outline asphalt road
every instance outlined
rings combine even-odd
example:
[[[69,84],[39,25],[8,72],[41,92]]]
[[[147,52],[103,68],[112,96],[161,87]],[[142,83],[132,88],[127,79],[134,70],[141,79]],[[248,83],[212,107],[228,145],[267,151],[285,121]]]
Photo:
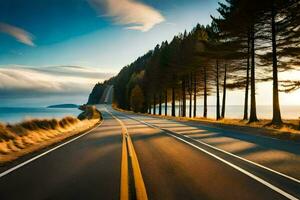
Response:
[[[123,121],[127,127],[135,146],[137,152],[145,183],[148,190],[148,195],[150,199],[178,199],[280,199],[296,199],[300,197],[300,183],[297,179],[293,180],[266,169],[200,143],[192,138],[188,138],[171,130],[175,127],[185,125],[184,129],[191,126],[188,122],[180,122],[152,117],[133,114],[128,114],[112,111],[115,115]],[[197,127],[198,130],[205,130],[205,128]]]
[[[296,179],[268,169],[244,160],[200,142],[194,138],[180,132],[178,128],[184,126],[185,131],[192,127],[194,133],[197,129],[206,132],[197,134],[206,134],[216,132],[210,128],[197,126],[188,122],[179,122],[153,117],[124,113],[113,110],[108,106],[102,105],[98,108],[102,111],[104,118],[103,124],[89,133],[80,138],[52,151],[45,155],[7,174],[0,177],[0,200],[28,199],[32,200],[37,199],[120,199],[120,189],[122,153],[122,126],[117,119],[121,120],[131,138],[137,157],[143,180],[147,193],[148,199],[166,200],[176,199],[180,200],[193,199],[285,199],[300,199],[300,182]]]
[[[0,178],[0,199],[5,200],[24,199],[22,200],[50,199],[119,199],[120,177],[121,155],[121,145],[122,143],[120,131],[120,125],[108,113],[103,113],[105,120],[100,126],[88,134],[60,148],[55,150]]]

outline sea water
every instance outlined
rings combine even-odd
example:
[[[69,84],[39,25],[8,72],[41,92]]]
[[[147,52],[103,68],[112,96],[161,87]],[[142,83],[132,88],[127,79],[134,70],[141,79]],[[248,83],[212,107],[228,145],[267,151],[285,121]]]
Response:
[[[300,104],[299,106],[289,105],[282,105],[281,108],[281,114],[283,119],[299,119],[300,115]],[[244,106],[240,105],[227,105],[225,111],[225,117],[227,118],[238,119],[242,119],[243,117],[244,110]],[[270,105],[257,105],[257,114],[258,118],[263,119],[271,119],[272,117],[272,106]],[[216,116],[216,106],[214,105],[209,105],[207,108],[207,113],[209,118],[215,118]],[[197,105],[197,109],[196,113],[198,117],[202,117],[203,115],[203,106],[201,105]],[[168,113],[170,116],[171,112],[171,105],[168,105]],[[176,106],[176,116],[178,116],[179,112],[179,106]],[[187,116],[189,116],[189,105],[187,105],[186,110]],[[164,104],[162,107],[162,112],[164,115]],[[158,105],[156,108],[156,114],[158,114]],[[220,108],[220,114],[221,112],[221,106]],[[250,113],[250,109],[249,107],[249,112],[247,113]]]
[[[81,111],[77,108],[56,108],[34,107],[0,107],[0,122],[5,123],[14,123],[19,122],[26,119],[39,118],[41,119],[60,118],[67,116],[72,116],[77,117]],[[282,119],[299,119],[300,115],[300,106],[282,105],[281,109]],[[243,113],[244,107],[240,105],[226,105],[225,118],[232,118],[239,119],[243,118]],[[257,105],[257,114],[258,118],[263,119],[272,119],[272,106],[267,106]],[[207,110],[208,110],[208,118],[215,118],[216,114],[216,106],[210,105]],[[198,117],[203,117],[203,106],[198,104],[196,113]],[[168,105],[168,114],[171,115],[171,105]],[[179,106],[176,106],[176,114],[178,117]],[[189,107],[187,104],[187,116],[189,116]],[[162,112],[164,115],[164,104],[162,107]],[[158,115],[158,105],[156,112]]]
[[[77,117],[80,113],[81,111],[77,108],[55,108],[35,107],[0,107],[0,122],[5,123],[15,123],[19,122],[23,120],[37,118],[41,119],[62,118],[66,116],[72,116]]]

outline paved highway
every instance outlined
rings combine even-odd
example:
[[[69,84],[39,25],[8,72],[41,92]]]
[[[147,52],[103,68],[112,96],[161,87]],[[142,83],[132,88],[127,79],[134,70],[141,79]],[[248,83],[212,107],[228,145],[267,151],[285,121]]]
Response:
[[[36,155],[1,169],[0,176],[0,200],[28,199],[32,200],[39,199],[153,199],[161,200],[212,199],[300,199],[300,182],[295,174],[290,174],[271,166],[261,165],[259,159],[242,154],[227,147],[222,146],[218,143],[212,143],[207,137],[216,139],[220,138],[237,148],[233,140],[245,148],[250,148],[246,144],[257,141],[257,145],[265,146],[267,152],[272,158],[272,144],[277,141],[267,138],[239,134],[241,138],[234,134],[238,133],[227,131],[223,132],[213,127],[209,127],[189,122],[181,122],[154,117],[120,112],[114,110],[108,105],[99,105],[98,108],[102,111],[104,119],[102,124],[88,133],[56,146],[38,153]],[[282,147],[280,151],[299,156],[298,151]]]
[[[178,127],[191,128],[190,122],[180,122],[152,117],[133,114],[126,114],[111,110],[109,111],[123,121],[127,128],[133,141],[134,145],[142,172],[149,199],[298,199],[300,196],[300,181],[297,179],[244,159],[221,149],[214,147],[176,131]],[[206,128],[196,127],[197,130],[206,130]]]
[[[86,135],[51,152],[1,177],[0,178],[0,200],[26,199],[30,200],[39,199],[119,199],[120,178],[121,154],[122,139],[120,132],[121,127],[110,115],[104,112],[103,115],[105,119],[101,125]]]

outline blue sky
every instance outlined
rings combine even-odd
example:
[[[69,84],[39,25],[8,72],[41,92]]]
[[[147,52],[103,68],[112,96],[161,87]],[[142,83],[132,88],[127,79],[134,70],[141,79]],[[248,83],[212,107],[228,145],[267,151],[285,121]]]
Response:
[[[175,35],[186,30],[191,30],[197,23],[206,24],[211,23],[210,15],[216,15],[217,0],[146,0],[142,1],[136,0],[25,0],[2,0],[0,4],[0,91],[1,99],[0,106],[9,106],[13,105],[28,106],[37,105],[41,106],[58,103],[84,103],[91,89],[96,82],[105,80],[118,72],[121,68],[130,63],[162,41],[171,39]],[[85,70],[86,76],[82,77],[77,70]],[[100,77],[94,77],[95,72]]]
[[[176,34],[182,32],[186,29],[190,30],[198,22],[205,24],[210,22],[210,14],[216,14],[217,1],[213,0],[189,0],[185,1],[175,0],[151,0],[143,1],[145,5],[149,6],[163,17],[163,21],[159,21],[150,29],[145,32],[137,30],[128,30],[129,25],[116,22],[114,17],[107,16],[107,12],[104,7],[93,5],[93,2],[108,1],[106,0],[35,0],[7,0],[0,3],[0,18],[5,23],[21,28],[30,34],[35,45],[34,47],[23,44],[15,41],[15,39],[6,34],[1,34],[0,39],[2,46],[0,50],[0,65],[12,64],[36,66],[40,67],[52,65],[85,65],[116,72],[125,65],[131,62],[137,57],[144,53],[163,40],[170,39]]]
[[[173,36],[185,30],[190,30],[198,23],[206,25],[211,22],[210,15],[217,16],[218,0],[75,0],[0,0],[0,106],[46,106],[50,104],[69,103],[83,104],[87,101],[88,95],[95,83],[100,82],[118,73],[120,69],[165,40],[171,40]],[[272,97],[272,87],[271,83],[258,84],[257,97],[257,104],[262,105],[270,104]],[[300,91],[290,94],[280,94],[281,104],[299,104]],[[228,105],[243,105],[243,91],[233,91],[228,94]],[[295,79],[300,76],[299,72],[280,74],[283,79],[290,78],[292,74]],[[209,104],[214,104],[215,100],[212,96]]]

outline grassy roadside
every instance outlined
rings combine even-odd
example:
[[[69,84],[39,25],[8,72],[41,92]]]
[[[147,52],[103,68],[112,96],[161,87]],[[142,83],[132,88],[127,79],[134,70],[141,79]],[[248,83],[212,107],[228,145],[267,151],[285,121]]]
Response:
[[[73,117],[67,117],[57,120],[59,119],[35,119],[21,122],[21,123],[11,125],[9,124],[0,124],[0,165],[3,165],[16,159],[62,141],[70,137],[77,135],[86,131],[94,127],[101,121],[102,117],[100,112],[94,107],[86,106],[81,107],[83,112],[77,118]]]
[[[224,129],[229,130],[238,131],[244,133],[256,135],[260,135],[278,139],[300,142],[300,137],[299,120],[283,120],[285,124],[281,127],[271,126],[269,125],[272,120],[267,120],[263,119],[258,122],[249,124],[245,121],[237,119],[228,119],[216,120],[208,118],[195,118],[181,117],[163,116],[141,113],[137,113],[146,116],[153,116],[165,119],[177,120],[178,121],[188,121],[198,123],[203,125],[215,127]],[[133,111],[129,111],[120,109],[113,106],[114,109],[121,112],[134,113]]]

